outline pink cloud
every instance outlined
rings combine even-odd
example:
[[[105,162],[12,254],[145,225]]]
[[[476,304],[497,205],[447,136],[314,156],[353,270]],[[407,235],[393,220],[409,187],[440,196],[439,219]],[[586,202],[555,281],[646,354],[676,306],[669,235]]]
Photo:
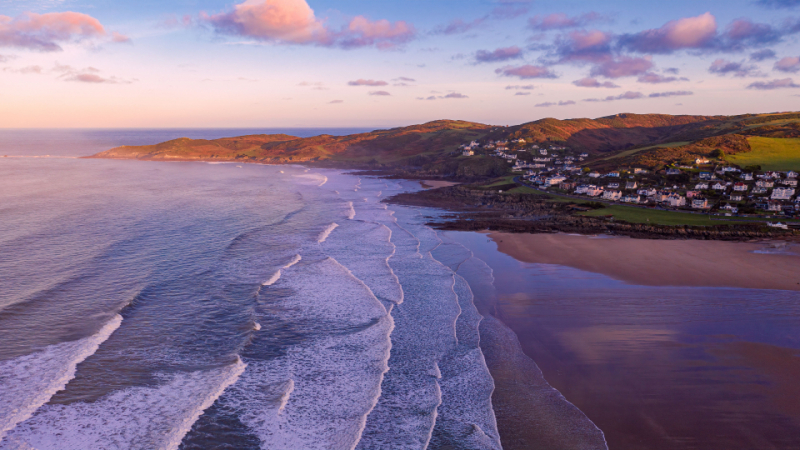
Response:
[[[746,64],[743,62],[739,62],[727,61],[723,59],[718,59],[713,62],[709,68],[709,72],[722,76],[729,74],[732,74],[737,77],[757,76],[762,75],[757,66],[750,64]]]
[[[449,99],[464,99],[468,98],[468,96],[457,92],[453,92],[446,95],[442,98]]]
[[[668,92],[652,93],[647,96],[653,98],[661,98],[679,96],[690,96],[695,94],[691,91],[670,91]]]
[[[669,53],[677,50],[706,48],[713,42],[717,34],[717,23],[715,17],[708,12],[699,16],[679,19],[668,22],[660,28],[647,30],[636,34],[622,36],[620,40],[623,46],[638,52],[649,53]]]
[[[621,87],[612,82],[608,81],[600,83],[597,79],[587,77],[573,82],[574,85],[580,87],[601,88],[617,88]]]
[[[512,77],[517,77],[522,79],[545,78],[557,78],[557,76],[548,68],[540,66],[526,65],[515,67],[509,66],[498,69],[494,72],[503,76]]]
[[[58,51],[62,50],[60,43],[105,36],[107,32],[98,20],[88,15],[74,12],[61,12],[44,14],[26,13],[16,18],[0,15],[0,46],[17,47],[41,51]]]
[[[371,96],[391,96],[391,94],[389,92],[385,91],[373,91],[369,92],[370,97]]]
[[[131,42],[131,38],[127,36],[117,32],[112,32],[112,41],[116,43],[129,43]]]
[[[774,69],[779,71],[786,72],[795,73],[800,71],[800,57],[785,57],[780,60],[774,64]]]
[[[372,87],[381,86],[385,86],[389,84],[384,81],[379,80],[365,79],[359,79],[357,80],[347,82],[349,86],[374,86]]]
[[[653,68],[653,63],[649,57],[641,58],[635,57],[621,56],[616,59],[606,61],[592,68],[590,74],[593,76],[602,76],[608,78],[616,78],[639,75],[644,73]]]
[[[624,93],[616,96],[608,96],[602,99],[593,98],[591,99],[584,99],[583,102],[605,102],[621,100],[627,100],[640,99],[646,97],[640,92],[628,91]]]
[[[208,22],[220,33],[243,36],[265,41],[288,44],[308,44],[349,48],[375,46],[380,49],[389,49],[413,39],[416,33],[413,26],[403,21],[392,23],[387,20],[372,21],[363,16],[356,16],[344,27],[338,31],[330,29],[323,20],[316,18],[314,11],[305,0],[248,0],[235,6],[233,11],[211,15],[201,13],[201,20]]]

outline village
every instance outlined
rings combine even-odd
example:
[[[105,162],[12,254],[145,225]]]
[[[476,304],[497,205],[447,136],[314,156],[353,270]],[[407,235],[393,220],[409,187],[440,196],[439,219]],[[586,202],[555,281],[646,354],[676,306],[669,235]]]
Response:
[[[561,145],[529,144],[522,138],[509,141],[488,141],[484,143],[473,141],[460,147],[459,152],[464,157],[481,156],[506,159],[510,164],[510,170],[529,186],[548,192],[608,203],[634,205],[669,210],[703,212],[722,216],[793,217],[800,214],[800,199],[797,195],[798,173],[793,171],[761,171],[759,167],[740,168],[715,158],[698,157],[692,165],[672,165],[654,170],[637,167],[619,167],[615,170],[602,173],[592,169],[590,155]]]

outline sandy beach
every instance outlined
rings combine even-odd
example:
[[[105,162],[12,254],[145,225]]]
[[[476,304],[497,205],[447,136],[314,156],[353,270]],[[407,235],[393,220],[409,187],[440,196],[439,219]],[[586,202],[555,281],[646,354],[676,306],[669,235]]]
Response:
[[[434,189],[444,187],[448,187],[460,184],[460,183],[446,181],[438,180],[425,180],[420,182],[421,186],[426,189]]]
[[[601,237],[558,234],[519,234],[495,232],[488,236],[497,243],[499,251],[525,262],[562,265],[605,275],[632,284],[651,286],[675,286],[732,287],[758,289],[800,290],[800,245],[777,242],[744,243],[738,242],[683,240],[646,240],[621,237]]]

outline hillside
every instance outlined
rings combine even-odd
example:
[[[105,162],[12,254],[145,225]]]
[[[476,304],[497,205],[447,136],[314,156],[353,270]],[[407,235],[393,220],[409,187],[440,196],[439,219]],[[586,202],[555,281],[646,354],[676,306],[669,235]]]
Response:
[[[284,135],[255,135],[209,140],[178,139],[154,145],[118,147],[92,156],[98,158],[161,160],[196,160],[277,163],[311,163],[332,166],[395,170],[407,174],[410,169],[419,175],[470,177],[495,176],[504,170],[495,159],[481,156],[466,160],[459,158],[458,147],[473,140],[481,142],[523,139],[529,144],[559,145],[590,154],[585,164],[595,168],[640,165],[651,168],[716,155],[742,155],[752,151],[751,142],[756,139],[762,149],[767,138],[781,149],[782,158],[795,151],[794,138],[800,137],[800,113],[774,114],[727,116],[678,116],[655,114],[622,114],[594,119],[585,118],[562,120],[548,118],[509,127],[488,125],[463,121],[443,120],[412,126],[344,136],[323,135],[307,138]]]

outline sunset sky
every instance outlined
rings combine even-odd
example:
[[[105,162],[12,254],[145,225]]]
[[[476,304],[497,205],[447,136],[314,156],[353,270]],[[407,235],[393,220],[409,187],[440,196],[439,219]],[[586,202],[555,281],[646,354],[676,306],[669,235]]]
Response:
[[[800,0],[658,1],[484,1],[247,0],[242,3],[210,0],[145,0],[124,2],[108,0],[0,0],[0,127],[290,127],[323,126],[387,127],[445,118],[504,125],[544,118],[598,117],[621,112],[685,114],[739,114],[800,109]]]

